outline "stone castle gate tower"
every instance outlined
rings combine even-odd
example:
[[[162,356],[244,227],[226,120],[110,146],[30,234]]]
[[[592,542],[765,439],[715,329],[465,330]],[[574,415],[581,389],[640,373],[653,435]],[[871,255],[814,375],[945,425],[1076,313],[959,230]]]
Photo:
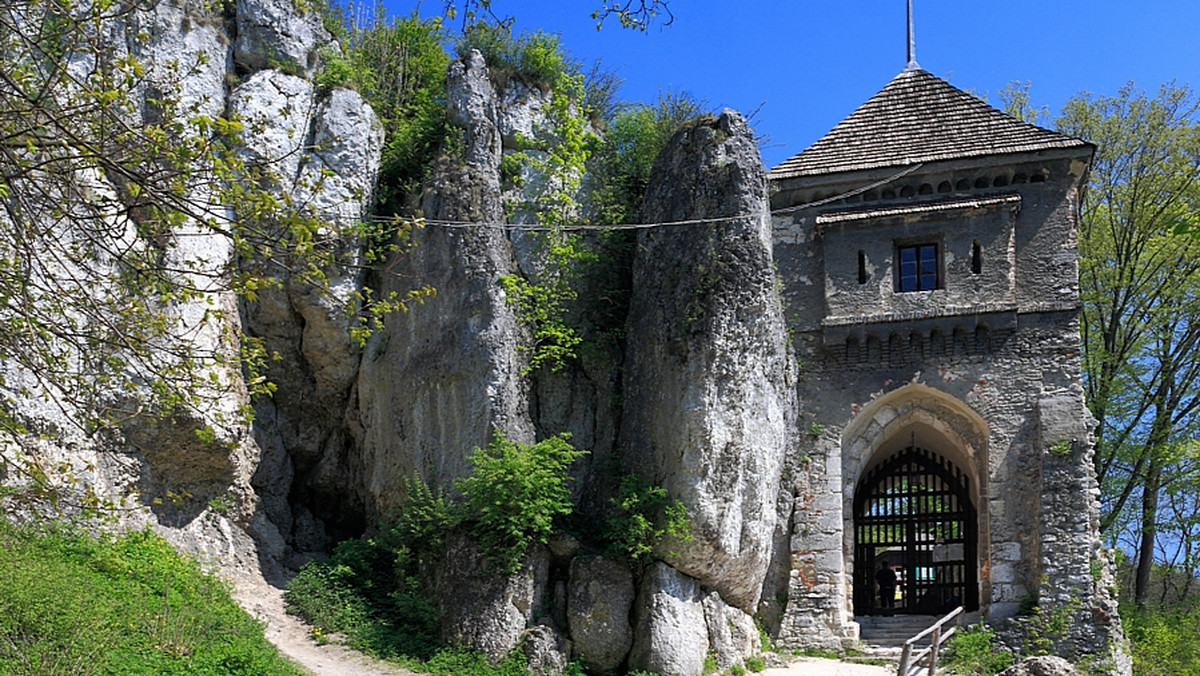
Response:
[[[771,170],[774,249],[788,321],[800,367],[800,452],[792,464],[794,508],[790,528],[790,572],[779,638],[785,645],[834,647],[857,636],[857,620],[882,612],[873,577],[885,558],[906,579],[892,612],[936,614],[960,604],[992,621],[1015,615],[1023,603],[1068,607],[1076,620],[1071,639],[1082,653],[1096,653],[1092,625],[1116,611],[1095,571],[1102,569],[1089,422],[1081,385],[1077,243],[1078,206],[1094,146],[1012,118],[913,64],[811,147]]]

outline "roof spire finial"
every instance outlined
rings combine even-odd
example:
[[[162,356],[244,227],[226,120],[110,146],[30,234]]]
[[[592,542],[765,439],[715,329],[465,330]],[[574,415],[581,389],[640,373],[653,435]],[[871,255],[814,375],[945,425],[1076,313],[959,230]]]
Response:
[[[908,39],[907,52],[907,62],[904,71],[914,70],[919,70],[920,67],[916,60],[915,51],[915,37],[913,27],[913,15],[912,0],[908,0],[907,5],[907,35]]]

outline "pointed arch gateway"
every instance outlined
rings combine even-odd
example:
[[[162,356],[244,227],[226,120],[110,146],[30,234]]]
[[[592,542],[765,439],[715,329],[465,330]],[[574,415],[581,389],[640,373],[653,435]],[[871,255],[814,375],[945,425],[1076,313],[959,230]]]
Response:
[[[854,611],[856,615],[888,613],[937,614],[963,604],[969,612],[979,608],[977,512],[973,503],[970,476],[942,455],[913,443],[900,449],[865,473],[857,484],[853,507],[854,539]],[[902,579],[892,608],[885,608],[878,595],[874,576],[886,560]]]

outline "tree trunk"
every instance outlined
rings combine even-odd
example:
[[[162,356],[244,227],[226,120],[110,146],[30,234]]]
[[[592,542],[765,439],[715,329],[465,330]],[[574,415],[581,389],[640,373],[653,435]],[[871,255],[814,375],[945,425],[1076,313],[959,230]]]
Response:
[[[1142,508],[1141,512],[1142,526],[1138,557],[1138,563],[1134,588],[1134,598],[1139,610],[1145,607],[1149,591],[1150,576],[1154,559],[1155,545],[1157,530],[1157,518],[1162,475],[1161,458],[1152,457],[1142,492]],[[1151,452],[1157,456],[1158,448]]]

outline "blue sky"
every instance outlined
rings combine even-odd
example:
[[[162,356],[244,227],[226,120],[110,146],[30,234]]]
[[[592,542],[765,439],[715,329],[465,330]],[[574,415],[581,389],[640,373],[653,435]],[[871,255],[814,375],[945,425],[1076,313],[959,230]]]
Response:
[[[906,64],[905,0],[799,0],[791,2],[760,0],[671,0],[674,24],[642,33],[623,30],[612,20],[598,33],[590,14],[600,0],[492,0],[498,14],[516,16],[518,31],[539,29],[559,34],[566,49],[587,65],[598,59],[625,79],[621,99],[653,101],[660,90],[687,91],[719,108],[728,106],[748,113],[763,104],[754,120],[757,131],[772,138],[762,152],[768,168],[805,148],[887,83]],[[914,0],[917,59],[923,68],[959,87],[989,96],[994,105],[1005,83],[1030,81],[1033,103],[1055,113],[1067,99],[1081,91],[1112,95],[1129,80],[1150,92],[1169,81],[1200,87],[1200,0],[1004,0]],[[385,0],[392,13],[407,14],[420,4],[408,0]],[[441,2],[421,4],[423,14],[439,11]]]

